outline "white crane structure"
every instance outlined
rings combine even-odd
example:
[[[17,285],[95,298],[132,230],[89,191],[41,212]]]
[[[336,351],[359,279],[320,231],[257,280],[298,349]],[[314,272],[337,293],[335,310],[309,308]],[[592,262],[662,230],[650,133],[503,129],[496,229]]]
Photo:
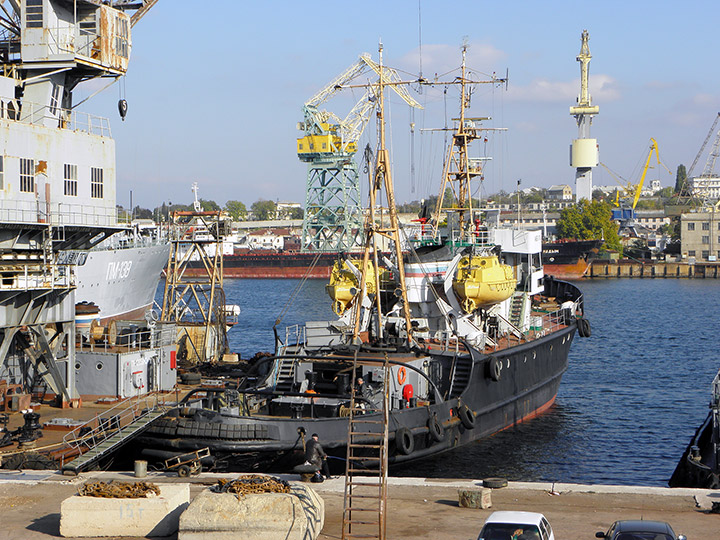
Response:
[[[581,85],[580,94],[577,100],[577,105],[570,107],[570,114],[575,117],[578,127],[578,138],[573,140],[570,150],[570,165],[576,169],[575,181],[576,193],[576,203],[583,199],[592,200],[592,169],[598,165],[599,157],[597,140],[590,137],[590,127],[593,116],[599,113],[599,107],[592,105],[589,89],[589,63],[592,58],[588,47],[589,33],[584,29],[581,36],[582,42],[581,49],[577,59],[581,66]]]

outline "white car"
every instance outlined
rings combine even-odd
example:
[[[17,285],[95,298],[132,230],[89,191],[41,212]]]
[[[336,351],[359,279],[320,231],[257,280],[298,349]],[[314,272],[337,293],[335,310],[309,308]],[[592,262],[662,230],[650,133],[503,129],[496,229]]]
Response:
[[[555,540],[551,526],[543,514],[530,512],[516,511],[495,511],[486,520],[477,540]]]

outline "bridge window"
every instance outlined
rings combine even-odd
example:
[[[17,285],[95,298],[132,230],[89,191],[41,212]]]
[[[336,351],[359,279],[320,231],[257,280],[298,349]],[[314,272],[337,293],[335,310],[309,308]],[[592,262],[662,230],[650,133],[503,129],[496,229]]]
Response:
[[[42,28],[43,24],[43,0],[26,0],[26,26],[29,28]]]
[[[103,169],[99,168],[91,168],[91,198],[103,198]]]
[[[64,167],[64,195],[69,196],[77,196],[77,165],[65,164]]]
[[[695,223],[693,222],[688,222],[687,225],[687,230],[690,231],[694,231],[695,229]]]
[[[20,192],[29,192],[31,193],[35,191],[35,164],[33,159],[20,158]]]

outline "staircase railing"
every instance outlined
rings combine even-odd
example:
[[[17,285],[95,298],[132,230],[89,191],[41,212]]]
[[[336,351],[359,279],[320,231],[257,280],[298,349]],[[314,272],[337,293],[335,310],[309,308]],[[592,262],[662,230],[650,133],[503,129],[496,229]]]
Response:
[[[151,421],[164,415],[176,402],[168,403],[161,401],[159,394],[154,393],[127,399],[97,415],[86,423],[77,427],[66,435],[63,440],[67,448],[80,456],[68,466],[63,463],[63,470],[68,469],[77,471],[81,468],[80,463],[85,466],[119,446],[148,426]]]

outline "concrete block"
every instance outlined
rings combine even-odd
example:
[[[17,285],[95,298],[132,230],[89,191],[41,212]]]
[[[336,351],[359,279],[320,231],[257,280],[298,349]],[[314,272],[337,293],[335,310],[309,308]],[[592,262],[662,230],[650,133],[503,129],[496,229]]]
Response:
[[[109,536],[122,537],[169,536],[177,531],[180,514],[189,506],[189,484],[160,484],[161,495],[155,497],[132,499],[120,499],[102,498],[74,495],[64,500],[61,505],[60,534],[65,537],[105,537]]]
[[[317,538],[324,525],[324,501],[308,486],[292,482],[290,493],[271,493],[246,495],[239,499],[232,493],[214,493],[207,489],[198,495],[180,517],[178,540],[235,540],[239,538],[246,540],[311,540]]]
[[[482,488],[478,489],[458,489],[459,502],[459,506],[467,508],[471,508],[486,509],[492,507],[491,498],[491,494],[492,490],[487,488]]]

